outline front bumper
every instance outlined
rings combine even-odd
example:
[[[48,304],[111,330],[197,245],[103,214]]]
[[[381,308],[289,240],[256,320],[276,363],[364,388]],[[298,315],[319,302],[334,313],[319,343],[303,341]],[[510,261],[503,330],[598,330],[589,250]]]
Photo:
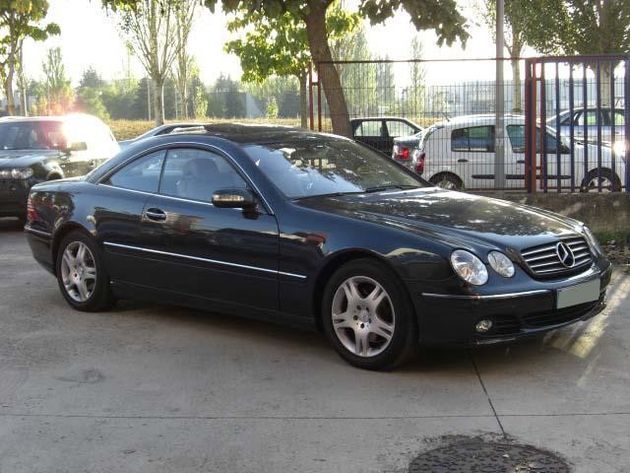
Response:
[[[423,292],[421,297],[416,300],[421,342],[431,344],[471,344],[476,345],[506,342],[556,329],[595,316],[605,307],[605,294],[612,272],[612,265],[600,270],[593,268],[581,277],[573,278],[569,281],[559,282],[548,288],[537,287],[533,289],[514,292],[479,295],[454,295],[430,293]],[[595,279],[600,279],[600,292],[598,300],[559,309],[556,308],[557,290]],[[492,320],[492,328],[484,333],[477,332],[476,325],[482,320]]]
[[[28,180],[0,179],[0,216],[4,217],[9,216],[17,216],[21,217],[26,215],[26,205],[29,193],[32,183]]]

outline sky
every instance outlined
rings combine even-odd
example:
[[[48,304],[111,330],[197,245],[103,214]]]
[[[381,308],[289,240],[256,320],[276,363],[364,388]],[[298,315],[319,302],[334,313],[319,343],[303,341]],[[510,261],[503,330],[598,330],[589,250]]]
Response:
[[[25,46],[25,70],[28,78],[42,79],[42,64],[48,47],[61,47],[67,75],[77,84],[84,70],[92,66],[106,79],[123,78],[128,64],[136,78],[146,75],[138,61],[127,53],[124,42],[116,26],[115,18],[102,10],[100,0],[51,0],[47,20],[59,24],[62,34],[43,43],[28,42]],[[221,74],[228,74],[234,78],[240,77],[241,71],[238,58],[223,51],[223,44],[232,37],[226,30],[227,16],[221,12],[212,14],[207,9],[199,7],[191,35],[189,47],[199,66],[202,80],[206,83],[211,83]],[[483,25],[475,24],[473,2],[462,0],[460,6],[465,16],[472,19],[469,31],[471,35],[464,51],[459,43],[450,48],[437,46],[435,34],[428,31],[419,33],[424,49],[424,59],[449,59],[495,56],[495,50],[490,33]],[[366,34],[371,51],[375,57],[395,59],[411,59],[411,39],[417,34],[406,13],[402,12],[382,25],[372,26],[366,22]],[[495,70],[490,63],[436,63],[426,68],[428,83],[439,83],[463,76],[479,79],[493,79]],[[398,73],[404,73],[401,65]]]

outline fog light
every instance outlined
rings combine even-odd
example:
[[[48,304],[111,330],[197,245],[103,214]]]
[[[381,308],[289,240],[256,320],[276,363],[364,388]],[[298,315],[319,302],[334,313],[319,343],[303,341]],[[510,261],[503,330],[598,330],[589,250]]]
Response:
[[[485,319],[478,322],[475,327],[476,331],[480,333],[485,333],[489,331],[492,327],[493,326],[493,322],[491,320]]]

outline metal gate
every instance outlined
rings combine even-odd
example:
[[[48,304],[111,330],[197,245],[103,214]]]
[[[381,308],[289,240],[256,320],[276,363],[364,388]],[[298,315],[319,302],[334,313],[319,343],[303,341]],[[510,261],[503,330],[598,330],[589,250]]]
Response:
[[[526,185],[528,192],[623,191],[630,192],[630,142],[630,55],[604,55],[530,58],[526,60],[525,73],[525,125]]]

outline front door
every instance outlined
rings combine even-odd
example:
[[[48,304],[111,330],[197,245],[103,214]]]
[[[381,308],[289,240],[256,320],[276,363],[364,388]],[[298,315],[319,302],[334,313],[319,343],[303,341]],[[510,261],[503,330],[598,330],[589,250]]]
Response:
[[[493,188],[495,171],[494,167],[495,159],[495,148],[494,125],[484,125],[453,129],[451,133],[450,146],[450,156],[455,173],[463,178],[465,188]]]
[[[278,229],[276,219],[260,204],[256,212],[245,212],[240,209],[218,208],[211,205],[212,195],[216,190],[230,188],[249,188],[248,184],[225,157],[200,148],[175,148],[168,151],[164,164],[158,193],[149,197],[144,207],[141,236],[146,270],[154,287],[183,296],[197,296],[213,301],[265,309],[278,309]]]

